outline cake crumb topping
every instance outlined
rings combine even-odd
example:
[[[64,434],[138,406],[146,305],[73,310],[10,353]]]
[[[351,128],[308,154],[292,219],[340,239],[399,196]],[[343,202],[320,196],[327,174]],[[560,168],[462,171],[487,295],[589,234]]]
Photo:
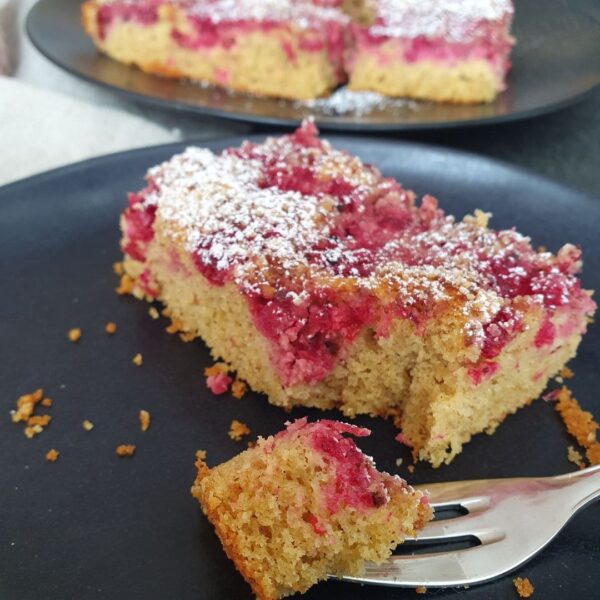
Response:
[[[251,433],[251,431],[246,424],[245,424],[235,419],[232,420],[228,434],[231,439],[235,441],[241,441],[242,437]]]
[[[534,587],[528,578],[518,577],[512,580],[515,587],[517,593],[520,598],[528,598],[532,596],[534,592]]]
[[[133,364],[139,367],[141,367],[143,363],[143,357],[141,353],[137,353],[133,358],[132,360]]]

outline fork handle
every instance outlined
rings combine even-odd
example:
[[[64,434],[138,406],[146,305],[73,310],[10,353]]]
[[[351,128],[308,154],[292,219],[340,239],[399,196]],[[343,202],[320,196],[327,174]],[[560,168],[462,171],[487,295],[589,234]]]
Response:
[[[554,477],[548,478],[551,485],[555,485],[564,489],[570,500],[573,513],[579,510],[600,497],[600,465],[598,465],[571,473]]]

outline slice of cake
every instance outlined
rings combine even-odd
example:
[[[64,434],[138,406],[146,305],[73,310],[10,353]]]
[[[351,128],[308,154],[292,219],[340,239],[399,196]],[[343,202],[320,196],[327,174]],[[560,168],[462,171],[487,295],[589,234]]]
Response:
[[[343,61],[345,26],[349,20],[345,14],[324,2],[304,0],[89,0],[82,5],[82,19],[85,30],[100,50],[116,60],[137,66],[146,72],[173,77],[181,77],[217,85],[241,92],[295,99],[314,98],[325,94],[343,80]]]
[[[198,461],[198,476],[192,490],[215,529],[227,554],[259,599],[270,600],[304,591],[329,575],[358,575],[365,561],[382,562],[391,555],[392,549],[407,536],[412,536],[431,518],[432,512],[425,495],[413,489],[398,477],[377,471],[371,458],[363,454],[346,434],[360,437],[368,435],[370,430],[338,422],[326,420],[309,423],[305,418],[296,421],[274,437],[259,440],[255,447],[212,469],[208,468],[203,460]]]
[[[354,26],[355,45],[347,62],[350,88],[356,90],[371,90],[390,96],[404,96],[419,99],[460,103],[490,102],[505,86],[505,77],[510,65],[509,56],[514,40],[510,35],[513,7],[510,0],[370,0],[366,4],[370,11],[365,24]]]
[[[581,266],[581,251],[568,243],[555,254],[534,250],[529,239],[512,230],[493,231],[487,227],[487,215],[478,211],[460,221],[445,215],[430,195],[417,204],[415,194],[370,166],[320,139],[312,122],[306,122],[295,133],[215,153],[195,147],[148,171],[145,189],[131,195],[121,221],[126,274],[121,288],[141,298],[162,300],[188,339],[195,335],[203,338],[216,358],[223,358],[254,390],[266,393],[272,403],[287,408],[297,405],[339,409],[347,416],[363,414],[395,416],[415,456],[437,465],[451,460],[474,433],[491,432],[506,416],[539,396],[550,378],[574,355],[595,304],[576,278]]]

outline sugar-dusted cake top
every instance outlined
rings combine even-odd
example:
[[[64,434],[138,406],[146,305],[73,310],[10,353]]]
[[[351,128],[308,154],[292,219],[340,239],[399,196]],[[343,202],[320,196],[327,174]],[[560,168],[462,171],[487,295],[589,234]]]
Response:
[[[342,23],[347,23],[349,18],[326,1],[311,0],[179,0],[186,8],[188,13],[194,16],[207,19],[216,24],[223,21],[270,21],[274,22],[293,21],[294,25],[301,28],[310,26],[319,21],[336,21]]]
[[[125,9],[132,11],[158,7],[160,5],[172,4],[184,10],[188,15],[201,19],[206,19],[217,26],[220,22],[245,21],[275,22],[292,21],[296,27],[310,26],[319,21],[336,21],[342,23],[348,23],[348,17],[326,0],[149,0],[101,0],[102,5]]]
[[[410,38],[422,36],[432,39],[440,38],[456,42],[466,41],[472,38],[478,26],[484,23],[503,22],[512,17],[513,7],[511,0],[372,0],[371,5],[375,16],[374,23],[368,32],[373,36],[405,37]]]
[[[444,214],[433,197],[425,196],[420,203],[395,180],[383,177],[377,169],[321,140],[312,122],[306,122],[295,133],[256,144],[248,142],[217,155],[207,149],[191,148],[148,172],[148,188],[130,198],[129,223],[155,217],[162,232],[190,252],[200,272],[216,286],[232,281],[248,299],[259,331],[280,345],[275,357],[285,383],[320,380],[329,370],[344,343],[353,340],[365,325],[372,327],[376,335],[386,336],[393,318],[410,319],[419,331],[431,319],[450,312],[457,327],[464,326],[465,342],[480,347],[485,358],[493,358],[520,328],[522,312],[534,304],[550,312],[571,303],[594,308],[576,276],[581,267],[580,250],[568,244],[555,255],[534,250],[528,238],[513,230],[495,231],[487,228],[487,215],[466,216],[461,222]],[[124,250],[135,258],[136,245],[130,241]]]

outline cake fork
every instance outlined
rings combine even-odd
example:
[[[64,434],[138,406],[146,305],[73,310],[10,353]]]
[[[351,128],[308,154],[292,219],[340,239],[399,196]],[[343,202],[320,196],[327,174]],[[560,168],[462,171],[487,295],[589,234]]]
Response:
[[[473,538],[479,542],[478,546],[465,549],[444,551],[427,554],[395,555],[381,565],[367,564],[365,571],[360,577],[342,576],[343,580],[366,584],[406,587],[450,587],[477,584],[495,579],[515,569],[543,549],[557,534],[575,513],[600,497],[600,465],[569,474],[552,477],[497,479],[431,484],[417,487],[429,490],[431,504],[436,512],[437,519],[429,523],[414,540],[421,542],[441,544]],[[444,518],[444,512],[458,507],[467,514],[452,518]]]

